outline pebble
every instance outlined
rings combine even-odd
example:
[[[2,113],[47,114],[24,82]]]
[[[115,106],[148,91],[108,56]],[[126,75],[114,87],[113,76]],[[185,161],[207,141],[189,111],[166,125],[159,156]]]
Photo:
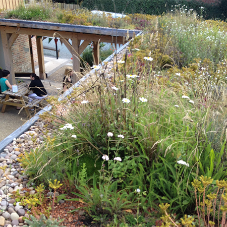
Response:
[[[15,211],[13,207],[9,207],[8,210],[9,213],[12,214],[10,213],[15,213]]]
[[[19,217],[18,221],[20,222],[18,223],[23,223],[24,222],[23,217]]]
[[[11,159],[15,160],[16,158],[17,160],[17,154],[16,156],[15,154],[11,156]]]
[[[9,219],[11,217],[10,213],[8,213],[7,211],[2,214],[2,215],[5,219]]]
[[[19,209],[23,209],[23,206],[16,205],[14,209],[16,210],[14,211],[18,211]]]
[[[37,192],[35,190],[31,190],[30,193],[30,195],[33,195]]]
[[[13,221],[14,220],[18,220],[19,219],[19,215],[16,213],[11,213],[11,220]]]
[[[4,200],[1,202],[1,206],[7,206],[8,204],[8,202]]]
[[[25,210],[21,208],[17,210],[17,214],[20,216],[24,216],[25,214]]]
[[[2,216],[0,216],[0,226],[4,226],[5,224],[5,218]]]

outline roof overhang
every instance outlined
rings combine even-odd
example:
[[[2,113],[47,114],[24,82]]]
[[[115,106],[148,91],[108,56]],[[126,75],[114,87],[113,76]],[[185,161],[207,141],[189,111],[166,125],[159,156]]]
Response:
[[[0,19],[0,24],[1,28],[3,26],[21,28],[39,29],[52,31],[55,32],[65,32],[80,33],[87,34],[102,35],[118,37],[124,37],[128,36],[128,38],[132,38],[133,36],[138,34],[141,30],[133,30],[121,29],[92,26],[74,25],[70,24],[54,23],[49,22],[29,21],[25,20],[5,19]]]

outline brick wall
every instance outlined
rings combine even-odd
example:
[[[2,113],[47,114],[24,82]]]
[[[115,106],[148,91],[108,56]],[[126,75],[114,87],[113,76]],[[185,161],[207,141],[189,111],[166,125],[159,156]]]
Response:
[[[19,35],[18,37],[12,46],[12,54],[13,58],[14,70],[16,72],[32,72],[31,61],[30,51],[29,46],[29,42],[28,35]],[[35,66],[38,64],[37,52],[36,45],[36,37],[33,37],[32,40],[32,44],[33,54]]]

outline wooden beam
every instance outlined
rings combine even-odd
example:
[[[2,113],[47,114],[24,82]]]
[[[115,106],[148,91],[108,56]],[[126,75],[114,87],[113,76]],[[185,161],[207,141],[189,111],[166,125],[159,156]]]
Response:
[[[77,35],[74,34],[72,40],[72,46],[75,51],[73,51],[73,70],[76,72],[80,72],[80,57],[78,53],[79,53],[79,49],[80,41],[77,36]]]
[[[11,75],[9,79],[9,81],[11,84],[15,84],[16,83],[15,78],[15,76],[13,64],[12,52],[10,47],[9,46],[9,33],[8,35],[5,31],[1,31],[2,42],[4,55],[5,65],[5,69],[9,70]]]
[[[90,41],[85,41],[84,39],[83,43],[79,46],[79,55],[83,54],[82,53],[88,45],[89,45]]]
[[[61,38],[60,41],[64,44],[71,54],[73,54],[73,50],[72,46],[67,39],[65,39]]]
[[[35,69],[34,60],[33,51],[32,44],[31,35],[29,35],[28,38],[29,38],[29,42],[30,54],[31,60],[32,72],[35,73]]]
[[[99,42],[94,42],[94,46],[93,44],[94,48],[93,46],[94,60],[94,65],[99,65],[99,56],[100,58],[99,51]]]
[[[19,35],[20,34],[13,33],[10,38],[9,41],[9,46],[11,49],[11,47],[16,40]]]
[[[42,37],[38,36],[40,37],[36,37],[37,49],[38,59],[39,71],[39,75],[40,79],[44,80],[45,78],[46,80],[45,68],[44,59],[43,48]]]
[[[117,42],[119,44],[123,44],[123,35],[121,38],[120,36],[116,37],[117,36],[104,35],[88,34],[72,32],[61,32],[53,30],[36,29],[28,28],[22,28],[12,27],[0,26],[0,30],[2,30],[2,29],[8,33],[26,34],[29,35],[44,36],[53,37],[54,33],[57,32],[55,35],[56,35],[56,37],[62,38],[63,37],[67,39],[72,39],[73,37],[73,35],[78,35],[77,36],[79,40],[92,41],[97,41],[110,43],[115,42],[113,43]]]

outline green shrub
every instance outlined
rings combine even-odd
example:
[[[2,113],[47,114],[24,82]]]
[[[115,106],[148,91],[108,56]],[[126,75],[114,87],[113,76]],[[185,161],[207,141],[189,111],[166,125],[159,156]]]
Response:
[[[21,6],[18,8],[14,10],[8,12],[6,16],[6,18],[16,18],[26,20],[47,20],[51,18],[52,12],[50,8],[44,7],[41,5],[31,5],[27,7]]]

